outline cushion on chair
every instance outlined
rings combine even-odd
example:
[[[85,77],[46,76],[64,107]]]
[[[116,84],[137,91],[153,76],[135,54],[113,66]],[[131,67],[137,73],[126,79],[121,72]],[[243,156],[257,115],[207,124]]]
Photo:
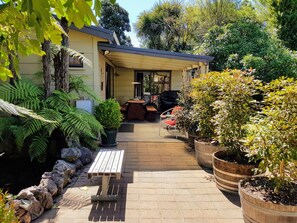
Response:
[[[179,111],[183,109],[182,108],[181,106],[175,106],[172,111],[171,114],[174,114]]]
[[[164,120],[164,123],[171,126],[175,126],[176,124],[176,120],[174,119],[166,119],[168,120]]]

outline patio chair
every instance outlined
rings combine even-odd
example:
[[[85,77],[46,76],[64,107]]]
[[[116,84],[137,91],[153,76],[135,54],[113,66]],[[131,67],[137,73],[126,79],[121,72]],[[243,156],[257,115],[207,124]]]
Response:
[[[176,118],[175,114],[183,108],[179,106],[175,106],[175,107],[169,109],[160,114],[160,123],[159,132],[159,136],[161,136],[161,129],[166,129],[169,134],[173,135],[177,138],[179,135],[183,135],[176,125]]]

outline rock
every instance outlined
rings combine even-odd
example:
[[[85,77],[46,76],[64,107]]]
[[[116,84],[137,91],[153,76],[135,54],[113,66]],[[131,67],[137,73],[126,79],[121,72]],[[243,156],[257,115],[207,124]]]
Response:
[[[52,179],[55,183],[57,187],[58,191],[56,192],[59,194],[61,194],[63,190],[63,187],[69,182],[69,178],[66,173],[61,172],[57,172],[59,171],[55,170],[53,171],[52,172]]]
[[[42,187],[32,186],[21,191],[18,195],[19,198],[23,199],[27,199],[31,201],[33,196],[38,200],[43,208],[48,209],[52,207],[53,205],[53,200],[51,195],[45,187]]]
[[[42,178],[40,182],[40,186],[46,188],[52,196],[56,195],[58,191],[57,185],[55,183],[51,178]]]
[[[44,211],[44,209],[39,201],[35,198],[34,193],[36,192],[37,188],[37,186],[31,186],[33,187],[26,188],[20,191],[18,195],[17,196],[21,203],[19,207],[20,207],[24,209],[29,212],[31,219],[33,220],[41,216]]]
[[[67,162],[63,160],[57,160],[53,168],[53,170],[57,170],[58,172],[62,172],[67,174],[70,177],[74,175],[76,171],[76,167],[75,164],[72,164]]]
[[[12,203],[12,205],[15,211],[15,215],[17,216],[21,223],[30,223],[31,221],[32,220],[30,215],[29,212],[19,206],[22,204],[21,200],[13,200]]]
[[[81,153],[81,157],[79,158],[83,164],[84,165],[85,165],[91,162],[93,158],[92,157],[92,153],[88,148],[84,147],[80,147],[79,149]]]
[[[76,165],[76,170],[78,170],[82,168],[83,166],[83,164],[81,160],[79,159],[77,159],[74,163],[75,167]]]
[[[41,206],[45,209],[49,209],[52,208],[53,204],[53,199],[51,194],[46,188],[42,187],[37,187],[35,191],[33,192],[36,199],[40,202]]]
[[[81,146],[79,140],[80,139],[75,139],[70,137],[66,137],[65,140],[69,148],[70,147],[80,147]]]
[[[74,147],[72,148],[63,148],[61,151],[61,158],[69,162],[73,162],[81,157],[81,152],[78,148]]]

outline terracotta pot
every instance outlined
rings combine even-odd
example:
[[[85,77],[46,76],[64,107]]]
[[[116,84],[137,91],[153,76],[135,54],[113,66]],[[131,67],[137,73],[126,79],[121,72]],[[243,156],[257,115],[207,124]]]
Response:
[[[195,140],[195,151],[197,163],[201,166],[204,167],[211,169],[213,169],[212,154],[223,149],[218,146],[214,145],[209,142],[199,141],[200,140]]]
[[[255,165],[250,165],[238,164],[233,162],[229,162],[223,159],[223,158],[227,156],[225,151],[219,151],[212,154],[214,175],[216,182],[216,186],[221,190],[230,193],[234,194],[238,194],[238,183],[240,180],[253,175],[252,169],[256,167]]]
[[[288,223],[297,222],[297,206],[294,206],[275,204],[271,202],[267,202],[263,200],[256,197],[252,196],[252,194],[246,192],[241,186],[243,182],[248,179],[246,179],[239,182],[239,192],[242,210],[245,223]]]

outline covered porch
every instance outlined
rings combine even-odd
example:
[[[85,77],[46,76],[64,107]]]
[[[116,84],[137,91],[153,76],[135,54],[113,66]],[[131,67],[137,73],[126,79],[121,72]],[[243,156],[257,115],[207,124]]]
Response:
[[[115,97],[122,105],[130,99],[144,99],[147,103],[152,102],[158,104],[158,97],[165,91],[181,90],[182,86],[189,83],[192,78],[197,76],[202,73],[207,73],[209,62],[214,58],[207,56],[196,55],[158,50],[130,47],[104,43],[98,43],[98,48],[100,53],[100,57],[99,61],[105,61],[101,65],[105,70],[103,80],[105,80],[105,98]]]

